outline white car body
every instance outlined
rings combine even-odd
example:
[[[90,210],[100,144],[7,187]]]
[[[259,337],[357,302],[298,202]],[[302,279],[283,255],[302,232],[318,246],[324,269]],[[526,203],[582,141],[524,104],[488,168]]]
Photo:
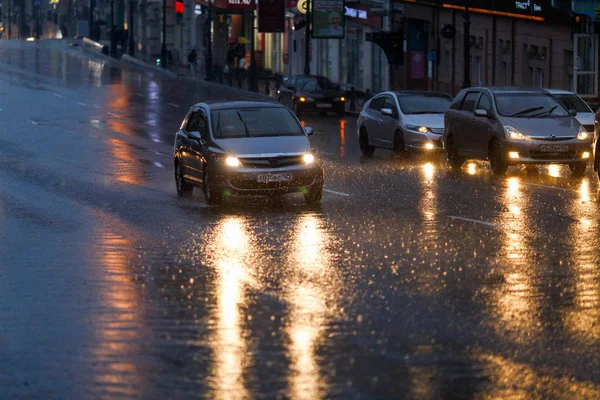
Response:
[[[551,89],[544,89],[557,98],[566,105],[568,109],[573,109],[577,110],[576,120],[589,132],[594,132],[594,127],[595,113],[591,108],[580,96],[573,92],[565,90]],[[577,102],[578,107],[573,108],[571,105],[566,103]]]

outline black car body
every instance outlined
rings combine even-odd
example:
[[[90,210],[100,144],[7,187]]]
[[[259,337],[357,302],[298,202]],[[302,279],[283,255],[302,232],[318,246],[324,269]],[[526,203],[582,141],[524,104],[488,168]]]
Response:
[[[290,78],[283,83],[278,90],[277,98],[279,102],[294,110],[298,116],[307,111],[334,112],[339,116],[344,116],[345,112],[345,104],[346,100],[345,96],[341,91],[338,85],[333,84],[330,80],[323,76],[303,75],[298,75]]]
[[[196,103],[188,112],[174,140],[174,162],[177,191],[181,197],[191,196],[194,187],[202,187],[208,204],[217,204],[230,195],[281,195],[294,192],[303,192],[307,203],[316,203],[321,200],[324,175],[322,165],[313,152],[309,139],[312,129],[303,127],[290,110],[278,103],[237,101],[237,102]]]

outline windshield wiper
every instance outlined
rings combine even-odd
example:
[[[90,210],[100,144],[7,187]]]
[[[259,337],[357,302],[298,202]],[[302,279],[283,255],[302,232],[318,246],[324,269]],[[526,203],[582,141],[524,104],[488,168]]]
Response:
[[[521,111],[511,115],[508,116],[510,117],[515,117],[532,112],[544,109],[543,105],[538,107],[535,107],[524,110]]]
[[[535,118],[541,116],[545,114],[548,114],[548,117],[558,106],[559,105],[552,107],[550,110],[546,111],[530,116],[531,118]]]
[[[247,125],[245,121],[239,112],[240,111],[236,112],[240,120],[243,124],[244,125],[245,133],[247,137],[250,137],[249,130]]]

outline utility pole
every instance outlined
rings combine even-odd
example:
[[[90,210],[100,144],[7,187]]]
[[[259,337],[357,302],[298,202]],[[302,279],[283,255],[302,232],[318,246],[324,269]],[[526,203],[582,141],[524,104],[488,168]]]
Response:
[[[128,43],[129,55],[133,57],[135,55],[134,42],[135,44],[134,37],[134,16],[135,0],[129,0],[129,18],[128,16],[129,21],[128,32],[129,30],[128,39]]]
[[[307,10],[305,16],[306,20],[305,21],[305,58],[304,75],[310,75],[310,49],[311,27],[311,6],[312,0],[306,0],[307,4]]]
[[[205,41],[206,50],[205,71],[206,76],[204,80],[211,81],[212,79],[212,39],[211,35],[212,17],[212,0],[208,0],[208,15],[206,23],[207,25],[205,31],[206,38]]]
[[[464,69],[463,88],[467,88],[471,87],[470,72],[470,17],[469,6],[470,0],[465,0],[464,23],[463,22],[464,30]]]
[[[114,14],[115,10],[115,3],[114,5],[115,0],[110,0],[110,11],[111,25],[110,23],[111,29],[110,37],[111,45],[111,55],[115,55],[116,53],[116,33],[115,18]]]
[[[250,9],[251,17],[251,40],[250,63],[250,70],[249,91],[257,91],[256,78],[256,70],[255,47],[255,18],[256,0],[251,0],[251,11]]]
[[[12,24],[12,1],[14,0],[9,0],[8,3],[8,38],[11,39],[13,38],[11,36],[12,32],[12,28],[11,30]]]
[[[94,16],[95,4],[95,0],[90,0],[89,15],[89,36],[92,40],[96,40],[94,33]]]
[[[166,40],[166,36],[167,4],[167,0],[163,0],[162,21],[162,34],[161,57],[161,67],[166,69],[167,65],[167,55]]]

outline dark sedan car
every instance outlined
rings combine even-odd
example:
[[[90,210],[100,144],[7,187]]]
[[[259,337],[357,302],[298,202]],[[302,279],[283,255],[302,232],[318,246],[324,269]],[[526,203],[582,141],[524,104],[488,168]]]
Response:
[[[325,112],[330,111],[334,112],[342,118],[345,114],[345,105],[346,99],[338,86],[325,77],[319,76],[301,75],[292,77],[285,81],[278,90],[278,101],[283,104],[294,110],[298,116],[307,111],[314,111]]]
[[[261,195],[280,196],[287,193],[298,192],[303,193],[307,203],[313,204],[321,202],[324,174],[322,164],[313,152],[308,135],[312,134],[312,128],[304,128],[290,110],[278,103],[237,101],[239,102],[226,102],[199,103],[191,108],[176,135],[174,143],[174,164],[177,193],[184,198],[190,196],[195,186],[203,189],[207,204],[219,204],[230,195]]]

